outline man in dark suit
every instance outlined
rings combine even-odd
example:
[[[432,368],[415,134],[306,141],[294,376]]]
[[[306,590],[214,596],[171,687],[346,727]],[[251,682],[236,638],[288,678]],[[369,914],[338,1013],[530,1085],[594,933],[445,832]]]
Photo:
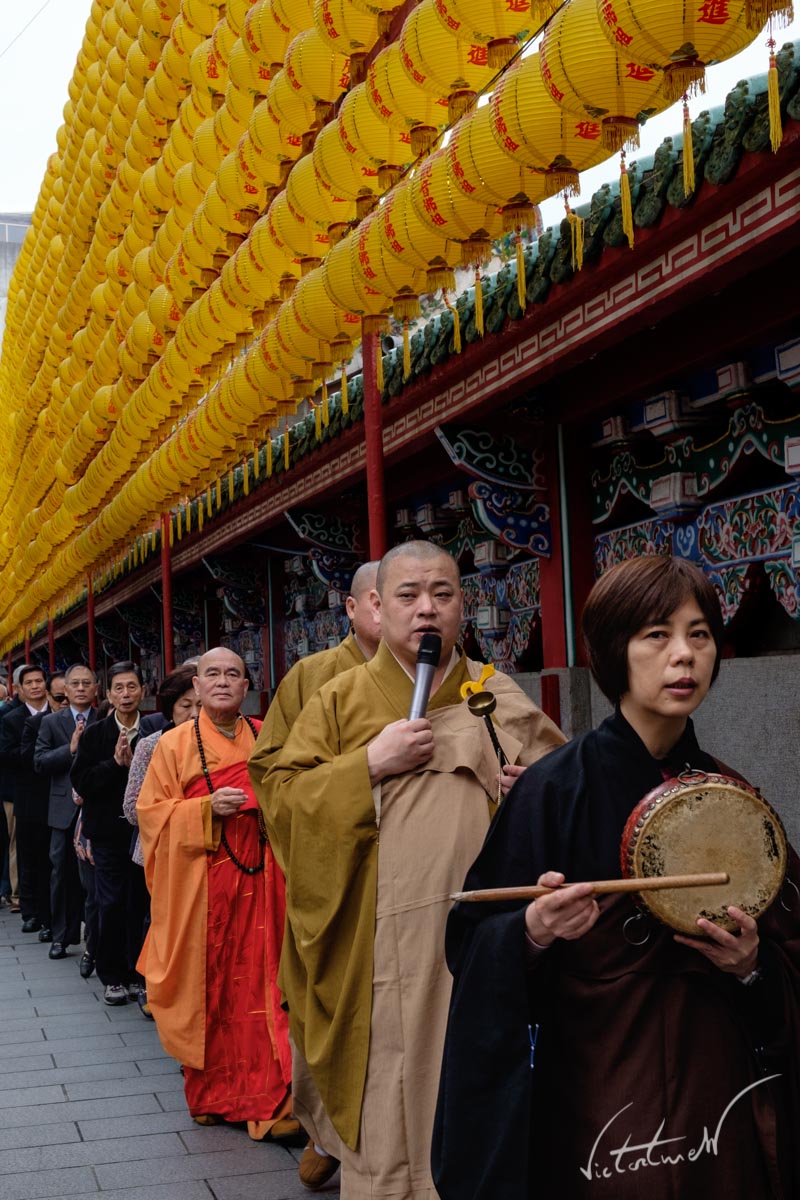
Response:
[[[0,770],[0,798],[2,805],[0,812],[0,826],[2,826],[2,840],[3,856],[1,885],[4,898],[12,912],[20,912],[17,860],[16,862],[16,823],[14,813],[13,797],[10,790],[10,783],[5,771]],[[23,668],[19,666],[14,670],[11,685],[11,695],[0,704],[0,723],[5,716],[23,703],[19,693],[19,674]]]
[[[104,1001],[111,1005],[124,1004],[140,987],[135,965],[146,908],[146,895],[139,895],[131,856],[131,828],[123,814],[123,802],[133,750],[140,734],[140,707],[143,691],[139,668],[132,661],[113,664],[109,671],[107,695],[114,711],[107,717],[88,726],[80,738],[71,773],[72,785],[83,800],[83,831],[91,842],[94,861],[98,924],[96,955],[96,972],[104,986]]]
[[[49,779],[48,823],[50,830],[50,896],[53,941],[49,953],[51,960],[66,957],[68,946],[80,944],[84,902],[73,838],[79,809],[73,802],[70,770],[84,729],[95,720],[96,674],[84,664],[74,664],[65,673],[65,689],[67,706],[44,716],[39,725],[34,754],[34,767],[39,774]],[[80,963],[81,974],[86,978],[91,974],[95,961],[89,946]]]
[[[27,664],[19,671],[19,692],[22,703],[6,712],[0,727],[0,760],[6,780],[9,795],[13,800],[16,835],[20,901],[23,932],[39,932],[39,941],[50,941],[49,858],[49,830],[47,825],[48,789],[45,781],[39,779],[34,772],[32,746],[29,755],[23,753],[23,731],[28,718],[48,710],[45,672],[38,666]]]

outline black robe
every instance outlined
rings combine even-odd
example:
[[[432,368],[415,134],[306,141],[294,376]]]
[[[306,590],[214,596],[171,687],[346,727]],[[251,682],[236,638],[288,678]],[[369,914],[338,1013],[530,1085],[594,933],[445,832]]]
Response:
[[[692,949],[674,943],[672,932],[646,916],[626,925],[640,910],[631,896],[602,897],[600,919],[587,935],[532,956],[525,937],[525,904],[457,904],[448,919],[447,954],[454,981],[433,1143],[433,1175],[441,1200],[527,1200],[556,1194],[564,1200],[796,1200],[800,1195],[800,900],[789,882],[759,923],[762,981],[747,988]],[[527,770],[504,802],[466,882],[465,889],[532,884],[545,870],[561,870],[569,881],[620,877],[620,838],[629,813],[646,793],[687,766],[714,773],[720,766],[697,746],[691,722],[665,761],[656,761],[618,711],[596,730],[555,751]],[[796,885],[800,880],[797,858],[792,851],[789,872]],[[650,928],[644,945],[632,945]]]

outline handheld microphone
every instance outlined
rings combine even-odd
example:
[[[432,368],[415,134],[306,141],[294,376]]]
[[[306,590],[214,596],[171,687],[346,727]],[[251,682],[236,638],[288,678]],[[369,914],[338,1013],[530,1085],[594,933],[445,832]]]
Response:
[[[422,636],[418,652],[413,693],[409,713],[409,720],[421,718],[425,716],[431,689],[433,678],[441,656],[442,641],[440,635],[433,633],[426,633]]]

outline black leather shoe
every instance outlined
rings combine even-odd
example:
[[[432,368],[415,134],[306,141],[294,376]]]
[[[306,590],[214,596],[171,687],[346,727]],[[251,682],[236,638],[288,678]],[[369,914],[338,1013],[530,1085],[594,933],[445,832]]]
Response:
[[[67,958],[67,952],[65,947],[60,942],[53,942],[48,953],[48,957],[53,960]]]
[[[35,917],[26,918],[22,923],[22,933],[30,933],[40,931],[42,928],[41,922]]]
[[[93,974],[95,967],[94,959],[88,954],[84,953],[80,960],[79,967],[79,971],[82,978],[87,979]]]
[[[50,928],[45,927],[40,929],[38,936],[38,941],[41,943],[45,943],[52,942],[52,932]]]

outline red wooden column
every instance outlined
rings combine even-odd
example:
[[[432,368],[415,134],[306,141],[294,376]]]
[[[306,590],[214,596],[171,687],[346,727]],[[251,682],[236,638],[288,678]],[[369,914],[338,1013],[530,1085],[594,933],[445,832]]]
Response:
[[[369,560],[379,560],[387,551],[387,536],[382,429],[382,399],[377,383],[378,334],[362,332],[362,368],[363,372],[367,502],[368,506]]]
[[[48,620],[48,641],[49,669],[51,674],[55,671],[56,667],[55,650],[54,622],[51,616]]]
[[[95,623],[95,601],[92,578],[90,574],[87,580],[87,626],[89,658],[89,666],[95,672],[97,668],[96,640]]]
[[[171,519],[171,514],[163,514],[161,518],[161,562],[162,584],[162,618],[164,657],[163,667],[165,675],[174,670],[174,638],[173,615],[172,578],[172,559],[170,539]]]

